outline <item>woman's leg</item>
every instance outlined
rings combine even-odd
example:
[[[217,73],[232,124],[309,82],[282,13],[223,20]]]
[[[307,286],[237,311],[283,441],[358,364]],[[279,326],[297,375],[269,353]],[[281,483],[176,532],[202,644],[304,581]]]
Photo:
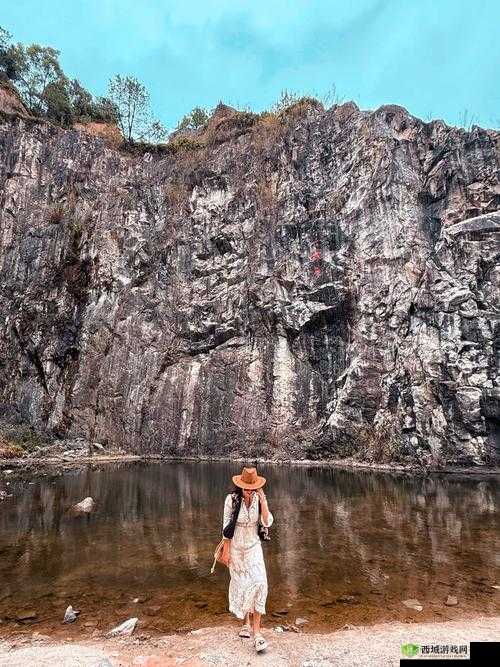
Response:
[[[259,612],[255,611],[253,613],[253,632],[254,636],[260,632],[261,615]]]

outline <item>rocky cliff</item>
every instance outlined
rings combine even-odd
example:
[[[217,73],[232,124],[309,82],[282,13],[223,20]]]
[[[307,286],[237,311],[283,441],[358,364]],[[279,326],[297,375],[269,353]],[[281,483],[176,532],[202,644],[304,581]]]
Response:
[[[327,110],[310,102],[297,104],[281,114],[259,117],[221,107],[204,131],[174,139],[168,146],[131,153],[110,148],[104,140],[76,130],[63,130],[40,121],[3,114],[0,123],[0,399],[3,409],[65,439],[82,438],[146,453],[189,455],[251,455],[323,458],[353,455],[363,459],[486,464],[500,461],[498,368],[499,132],[473,127],[469,132],[437,122],[423,123],[396,106],[363,113],[352,102]]]

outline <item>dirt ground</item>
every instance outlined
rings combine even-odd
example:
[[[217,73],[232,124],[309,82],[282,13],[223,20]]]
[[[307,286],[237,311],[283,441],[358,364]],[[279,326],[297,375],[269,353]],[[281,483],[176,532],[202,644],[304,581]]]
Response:
[[[127,667],[131,666],[154,667],[199,667],[207,665],[218,665],[224,667],[353,667],[359,665],[366,667],[384,667],[399,666],[402,643],[469,645],[469,641],[498,641],[500,637],[500,617],[477,617],[472,619],[439,623],[383,623],[372,626],[363,626],[322,634],[308,633],[306,628],[299,633],[289,632],[276,633],[271,627],[262,632],[270,644],[264,652],[256,655],[251,639],[239,639],[236,627],[203,628],[184,635],[169,635],[152,639],[142,638],[140,634],[125,639],[111,639],[95,638],[90,640],[53,642],[49,637],[39,636],[35,633],[29,638],[0,642],[0,667]]]

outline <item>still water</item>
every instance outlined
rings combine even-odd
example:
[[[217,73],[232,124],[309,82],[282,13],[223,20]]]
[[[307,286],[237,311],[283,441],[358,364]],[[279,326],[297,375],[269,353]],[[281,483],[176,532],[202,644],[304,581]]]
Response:
[[[78,622],[63,631],[74,633],[103,632],[131,616],[138,616],[141,629],[151,634],[190,629],[234,620],[227,610],[228,572],[220,563],[210,575],[213,551],[221,535],[223,503],[232,474],[240,472],[242,465],[228,462],[126,464],[116,467],[86,468],[40,479],[12,481],[8,488],[13,497],[0,504],[0,636],[27,628],[15,619],[23,611],[34,611],[37,631],[62,631],[61,622],[67,604],[82,611]],[[323,630],[384,620],[444,620],[481,614],[500,615],[500,571],[500,478],[455,476],[410,478],[372,472],[354,472],[330,468],[260,465],[259,472],[267,477],[266,493],[275,518],[270,541],[263,545],[269,579],[266,625],[291,622],[299,615],[310,620],[305,630]],[[94,514],[74,517],[67,509],[89,495],[97,501]],[[422,612],[408,610],[401,601],[416,597],[424,607]],[[459,606],[449,607],[443,603],[449,594],[458,597]]]

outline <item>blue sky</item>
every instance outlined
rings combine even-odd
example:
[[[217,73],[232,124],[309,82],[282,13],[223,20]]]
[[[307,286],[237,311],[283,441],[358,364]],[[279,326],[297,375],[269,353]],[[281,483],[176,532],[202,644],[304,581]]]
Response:
[[[1,3],[0,24],[12,33],[16,41],[43,43],[61,50],[61,62],[68,76],[77,77],[95,94],[105,94],[108,79],[116,73],[135,75],[149,87],[155,114],[171,129],[192,106],[213,107],[219,100],[258,111],[270,106],[284,88],[304,94],[325,95],[334,84],[340,96],[367,109],[390,103],[401,104],[421,119],[441,118],[454,125],[474,123],[496,127],[500,126],[500,0],[244,0],[18,0]]]

